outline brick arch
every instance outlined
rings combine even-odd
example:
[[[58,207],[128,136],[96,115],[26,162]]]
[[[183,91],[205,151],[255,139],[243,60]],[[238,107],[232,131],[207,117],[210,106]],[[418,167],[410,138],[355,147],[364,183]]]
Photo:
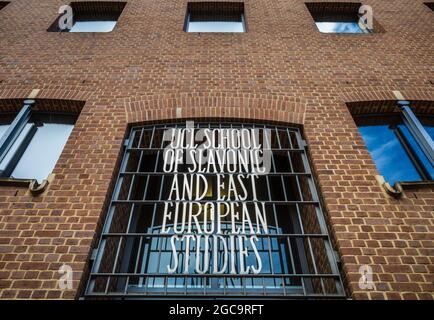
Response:
[[[284,122],[296,124],[303,124],[306,107],[306,102],[301,98],[293,96],[289,97],[248,94],[244,95],[216,94],[199,94],[144,96],[125,99],[124,103],[127,120],[128,123],[181,118],[226,118],[249,119]]]

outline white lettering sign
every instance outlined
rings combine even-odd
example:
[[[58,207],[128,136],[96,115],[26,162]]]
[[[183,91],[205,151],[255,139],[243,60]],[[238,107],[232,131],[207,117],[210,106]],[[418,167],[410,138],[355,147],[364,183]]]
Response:
[[[163,169],[165,173],[173,173],[167,201],[165,201],[161,233],[172,235],[169,242],[172,254],[171,264],[167,266],[168,273],[229,274],[257,274],[261,272],[262,263],[258,248],[261,234],[268,234],[268,228],[265,203],[258,200],[256,184],[260,175],[269,173],[271,165],[271,153],[270,149],[271,133],[269,129],[233,129],[229,128],[211,129],[195,129],[193,122],[187,122],[186,128],[175,128],[165,131],[163,138],[168,144],[163,153]]]

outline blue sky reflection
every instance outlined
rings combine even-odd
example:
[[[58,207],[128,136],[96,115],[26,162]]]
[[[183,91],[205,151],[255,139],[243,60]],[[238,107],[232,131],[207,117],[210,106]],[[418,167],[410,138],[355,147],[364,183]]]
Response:
[[[434,167],[433,167],[418,143],[410,132],[405,125],[399,125],[400,129],[403,133],[409,143],[426,170],[428,172],[432,180],[434,177]],[[425,130],[429,128],[425,127]],[[429,130],[426,131],[431,135],[428,131]]]
[[[399,181],[420,181],[421,178],[414,166],[392,129],[390,129],[388,125],[377,125],[375,126],[363,126],[359,128],[367,147],[372,157],[376,164],[378,171],[384,176],[386,181],[392,184]]]
[[[365,33],[359,26],[357,22],[316,22],[316,24],[320,32],[325,33]]]
[[[434,126],[424,126],[425,129],[433,140],[434,140]]]

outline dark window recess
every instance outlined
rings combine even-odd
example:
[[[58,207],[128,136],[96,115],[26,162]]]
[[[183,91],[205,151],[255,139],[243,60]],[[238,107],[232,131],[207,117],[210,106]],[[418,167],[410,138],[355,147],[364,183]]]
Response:
[[[188,2],[186,16],[184,27],[184,31],[191,32],[245,32],[244,13],[244,3],[240,2]]]
[[[434,2],[426,2],[428,3],[423,3],[432,10],[434,11]]]
[[[370,106],[368,102],[365,108],[360,107],[360,103],[349,104],[359,130],[380,174],[384,176],[385,180],[391,184],[398,182],[429,181],[434,179],[434,166],[430,156],[433,152],[434,124],[434,116],[426,113],[428,103],[424,102],[419,102],[411,103],[407,109],[411,114],[419,125],[419,131],[415,125],[406,120],[406,114],[396,102],[389,101]],[[383,111],[375,115],[374,111]],[[422,134],[418,133],[422,130]]]
[[[73,26],[71,30],[66,29],[61,31],[59,28],[59,20],[64,14],[60,14],[58,17],[48,29],[47,31],[54,32],[108,32],[112,30],[116,24],[127,2],[89,1],[84,2],[73,2],[69,4],[72,8],[73,12]]]
[[[28,179],[35,179],[40,182],[47,177],[52,172],[74,126],[77,116],[71,114],[53,113],[38,111],[33,103],[25,104],[18,113],[0,113],[0,178]]]
[[[85,293],[85,298],[110,297],[126,298],[179,297],[281,297],[345,297],[343,287],[328,234],[320,202],[300,131],[296,128],[244,123],[195,123],[195,128],[254,128],[271,130],[272,163],[270,173],[259,177],[256,186],[257,199],[252,197],[251,185],[247,187],[247,198],[244,202],[250,212],[258,201],[264,201],[269,233],[258,234],[258,252],[262,261],[262,270],[257,274],[231,274],[228,267],[223,274],[194,273],[195,255],[199,251],[203,258],[205,243],[196,241],[190,245],[191,252],[188,268],[189,272],[185,273],[185,244],[177,243],[179,251],[177,255],[179,263],[176,272],[169,274],[167,267],[172,265],[174,258],[170,240],[173,233],[161,234],[164,209],[175,174],[163,172],[163,151],[167,144],[162,140],[164,131],[170,128],[185,128],[185,123],[136,126],[131,129],[123,154],[123,158],[98,247],[95,253]],[[204,201],[217,204],[217,176],[207,173],[208,187]],[[231,221],[228,216],[221,223],[224,234],[229,233]],[[222,266],[223,245],[217,250],[218,268]],[[178,178],[188,171],[188,165],[182,165]],[[247,245],[248,256],[246,262],[253,258],[252,248]],[[236,255],[235,262],[236,270],[240,270],[240,257]],[[212,221],[202,213],[199,221]],[[210,248],[210,266],[215,254]],[[228,249],[231,244],[226,235]]]
[[[308,2],[306,5],[320,32],[327,33],[365,33],[380,32],[380,26],[374,21],[374,27],[371,31],[370,29],[362,30],[358,24],[360,16],[359,13],[359,9],[362,5],[361,3],[345,2]]]
[[[2,9],[10,3],[11,2],[1,1],[0,2],[0,11]]]

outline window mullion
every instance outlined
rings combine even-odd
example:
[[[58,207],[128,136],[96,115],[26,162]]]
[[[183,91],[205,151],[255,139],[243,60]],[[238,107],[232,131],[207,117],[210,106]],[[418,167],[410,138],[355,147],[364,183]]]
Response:
[[[13,153],[9,159],[0,164],[0,176],[6,177],[10,177],[15,168],[32,140],[37,130],[37,126],[33,123],[29,129],[30,130],[24,130],[25,126],[20,134],[24,136],[22,140],[20,141],[18,146],[13,152]]]
[[[429,174],[419,159],[408,141],[405,136],[400,129],[396,126],[392,126],[392,128],[394,132],[400,143],[409,157],[411,161],[414,165],[418,173],[419,173],[423,180],[429,180],[430,175]]]
[[[409,106],[408,101],[400,101],[399,104],[401,108],[404,120],[406,126],[417,142],[428,159],[431,165],[434,166],[434,143],[433,141],[423,126],[413,112]]]
[[[35,101],[33,100],[24,100],[24,105],[9,127],[0,139],[0,162],[3,161],[13,144],[21,133],[25,126],[28,122],[30,118],[31,113],[31,109]]]

